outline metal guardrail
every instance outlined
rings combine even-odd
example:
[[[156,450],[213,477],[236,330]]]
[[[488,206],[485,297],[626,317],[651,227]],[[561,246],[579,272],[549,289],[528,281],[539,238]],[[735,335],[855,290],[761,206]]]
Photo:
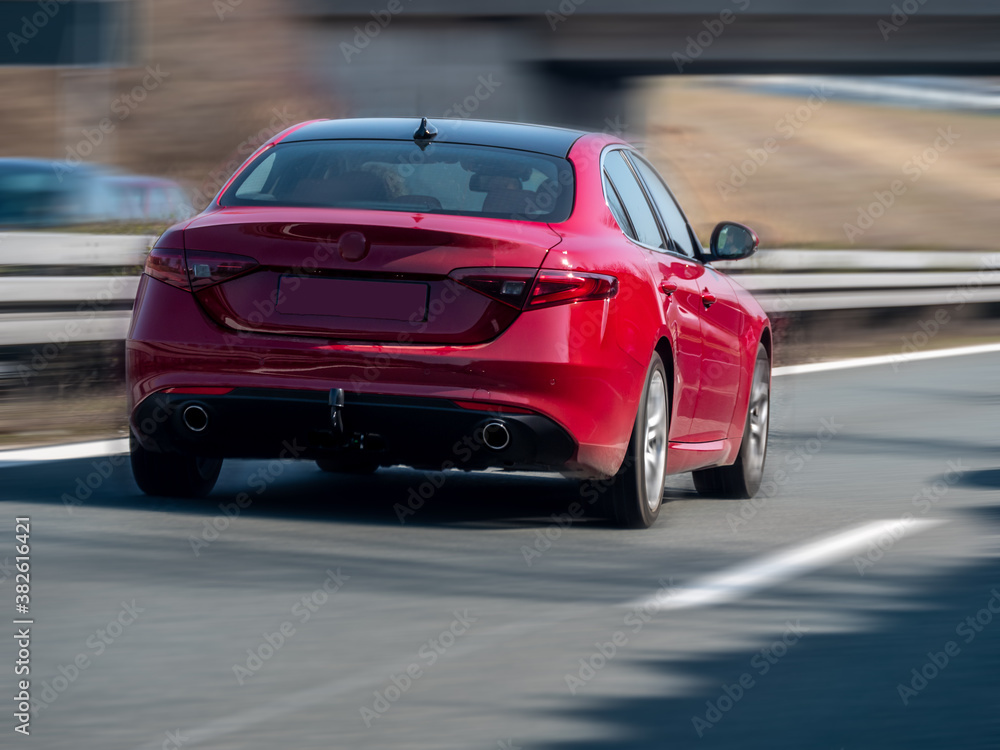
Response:
[[[1000,253],[838,250],[765,250],[745,262],[716,264],[754,294],[768,313],[896,307],[918,307],[1000,302]],[[119,340],[125,337],[132,313],[119,309],[133,299],[139,279],[133,275],[40,276],[38,269],[47,267],[131,269],[142,264],[154,237],[13,233],[0,235],[0,346]],[[4,274],[4,270],[28,269],[28,275]]]
[[[17,346],[124,340],[132,312],[123,308],[135,297],[138,281],[134,268],[142,265],[155,236],[103,236],[78,234],[0,233],[0,346]],[[44,271],[64,271],[107,269],[111,272],[106,275],[37,275]]]
[[[719,269],[738,274],[776,272],[809,273],[826,271],[835,272],[853,272],[974,271],[1000,267],[1000,247],[994,255],[967,251],[920,251],[841,249],[782,249],[761,251],[749,259],[735,262],[720,262],[715,264]]]
[[[990,272],[964,273],[948,272],[809,274],[779,274],[741,275],[736,280],[753,294],[768,313],[782,313],[829,310],[960,305],[1000,301],[1000,268]]]
[[[142,264],[149,247],[156,238],[149,236],[127,235],[94,235],[63,233],[13,233],[0,233],[0,266],[32,267],[37,266],[83,266],[128,267]]]
[[[51,302],[111,301],[116,302],[134,299],[138,284],[139,276],[93,277],[48,277],[16,276],[6,279],[0,278],[0,300],[5,304]]]
[[[61,344],[78,342],[123,340],[128,332],[132,312],[118,311],[114,312],[88,314],[12,314],[0,315],[0,346],[10,346],[54,343]]]
[[[846,250],[774,250],[761,252],[746,261],[715,264],[752,292],[768,313],[782,313],[831,310],[962,305],[1000,301],[1000,253],[991,255],[975,252],[957,252]]]

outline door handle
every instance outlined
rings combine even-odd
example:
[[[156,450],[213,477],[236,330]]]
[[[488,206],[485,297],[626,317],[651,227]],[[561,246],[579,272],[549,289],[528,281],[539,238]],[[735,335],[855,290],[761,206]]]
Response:
[[[707,291],[702,294],[702,301],[705,308],[708,309],[717,302],[717,297]]]
[[[664,281],[660,285],[660,290],[665,296],[670,297],[677,291],[678,285],[670,282]]]

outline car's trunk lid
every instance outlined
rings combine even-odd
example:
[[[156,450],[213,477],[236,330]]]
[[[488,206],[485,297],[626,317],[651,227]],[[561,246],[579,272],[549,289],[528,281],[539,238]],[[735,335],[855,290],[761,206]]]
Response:
[[[205,310],[217,323],[235,330],[374,342],[472,344],[492,339],[511,324],[520,310],[448,278],[458,268],[540,268],[548,251],[561,239],[547,224],[474,217],[396,212],[323,209],[222,209],[195,219],[184,230],[185,250],[227,253],[253,258],[259,265],[251,272],[196,292]]]

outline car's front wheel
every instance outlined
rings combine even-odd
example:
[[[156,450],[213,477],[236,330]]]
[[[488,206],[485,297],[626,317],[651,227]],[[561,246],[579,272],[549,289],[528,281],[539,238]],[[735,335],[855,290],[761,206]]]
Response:
[[[729,499],[748,499],[754,497],[759,490],[762,480],[768,440],[771,366],[767,351],[761,343],[758,348],[752,382],[747,416],[740,450],[736,462],[730,466],[712,468],[693,472],[695,487],[700,495]]]
[[[659,355],[654,353],[646,378],[634,427],[624,462],[614,478],[611,490],[611,509],[618,525],[627,528],[648,528],[656,521],[661,507],[665,481],[669,415],[668,389],[664,367]]]
[[[152,452],[143,447],[134,436],[130,434],[130,454],[133,476],[141,491],[148,495],[168,497],[195,498],[207,496],[215,486],[223,463],[222,459]]]

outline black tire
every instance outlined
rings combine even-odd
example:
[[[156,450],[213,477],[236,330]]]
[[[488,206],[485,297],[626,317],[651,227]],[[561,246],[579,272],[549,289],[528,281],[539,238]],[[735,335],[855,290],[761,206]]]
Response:
[[[369,475],[377,471],[379,464],[367,458],[356,457],[350,458],[343,457],[341,458],[330,458],[317,460],[316,463],[320,470],[329,473],[357,475]]]
[[[215,486],[224,460],[192,456],[154,452],[144,449],[132,434],[130,440],[130,454],[133,477],[140,490],[148,495],[154,496],[184,498],[198,498],[207,496]]]
[[[756,495],[761,485],[766,457],[769,414],[771,366],[767,352],[763,345],[759,343],[751,387],[751,392],[740,450],[735,463],[730,466],[718,467],[696,471],[692,473],[696,490],[702,496],[726,499],[750,499]],[[764,392],[763,415],[759,414],[761,405],[755,402],[758,386],[763,383],[766,387]],[[763,446],[759,446],[752,431],[759,427],[762,431]]]
[[[661,507],[666,473],[666,457],[670,410],[669,401],[669,389],[663,364],[658,354],[654,353],[647,374],[625,460],[613,480],[609,497],[611,513],[617,525],[626,528],[641,529],[650,527],[655,523]],[[648,465],[647,459],[647,446],[653,451],[662,450],[662,462],[658,457]],[[653,466],[657,474],[647,483],[647,465]],[[650,412],[655,408],[659,413],[658,417]],[[655,429],[649,418],[654,417]]]

